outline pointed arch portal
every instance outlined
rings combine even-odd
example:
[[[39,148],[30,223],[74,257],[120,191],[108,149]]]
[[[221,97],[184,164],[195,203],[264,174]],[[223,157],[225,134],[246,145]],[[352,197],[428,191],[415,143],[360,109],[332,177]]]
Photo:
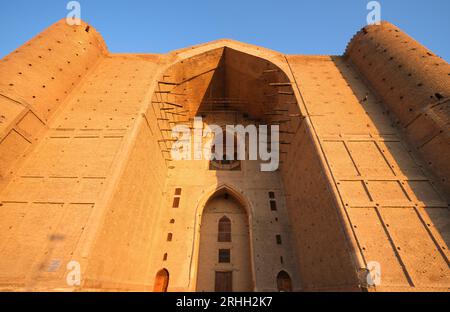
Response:
[[[152,96],[153,110],[160,111],[160,117],[157,121],[159,129],[168,129],[167,124],[181,124],[191,126],[190,121],[197,117],[201,117],[205,125],[236,124],[228,120],[248,125],[268,125],[269,133],[272,125],[279,126],[280,134],[277,143],[282,142],[285,149],[292,141],[291,131],[299,126],[302,114],[294,87],[295,81],[287,63],[280,53],[231,41],[225,40],[174,52],[174,61],[161,71]],[[250,226],[252,217],[251,210],[241,193],[223,187],[198,206],[194,243],[189,271],[189,288],[194,291],[251,291],[255,289],[256,278]],[[235,167],[226,163],[219,166],[210,166],[209,171],[217,171],[221,177],[217,182],[219,186],[229,183],[219,171],[242,171],[240,166]],[[218,222],[225,217],[230,220],[229,226]],[[172,141],[166,141],[168,151],[172,146]],[[278,151],[282,148],[275,145],[274,151]]]
[[[253,291],[254,287],[253,283],[250,247],[249,217],[246,209],[238,199],[224,188],[213,195],[206,204],[202,214],[200,228],[200,237],[197,282],[197,291],[214,291],[221,292],[244,291]]]
[[[287,125],[287,121],[296,120],[295,124],[301,121],[301,114],[299,103],[293,87],[295,83],[287,63],[283,61],[282,55],[276,52],[231,41],[224,40],[185,50],[175,51],[176,60],[163,70],[154,89],[152,102],[156,109],[161,110],[162,116],[158,122],[161,129],[167,128],[167,120],[175,123],[195,117],[211,116],[229,113],[241,115],[250,122],[257,124],[280,125],[281,135],[280,140],[286,143],[290,141],[289,130],[293,125]]]

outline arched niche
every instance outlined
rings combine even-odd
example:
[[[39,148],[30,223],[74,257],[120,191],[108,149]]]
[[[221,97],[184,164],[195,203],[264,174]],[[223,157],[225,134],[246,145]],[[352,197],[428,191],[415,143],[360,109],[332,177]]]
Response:
[[[162,269],[156,274],[154,286],[154,292],[167,292],[169,284],[169,278],[170,278],[168,270],[164,269]]]
[[[292,292],[292,280],[290,276],[287,272],[283,271],[281,271],[277,276],[277,288],[279,292]]]
[[[197,270],[197,291],[218,292],[251,291],[254,289],[252,271],[249,217],[246,209],[238,198],[237,198],[225,188],[220,190],[210,197],[203,210],[200,224],[199,247],[199,252]]]

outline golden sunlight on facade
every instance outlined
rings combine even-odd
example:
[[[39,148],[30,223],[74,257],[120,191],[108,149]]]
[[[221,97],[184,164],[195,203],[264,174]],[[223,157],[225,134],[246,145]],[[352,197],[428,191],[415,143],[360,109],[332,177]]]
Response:
[[[100,34],[91,25],[69,26],[61,20],[0,61],[0,291],[153,291],[157,292],[250,291],[448,291],[450,287],[450,209],[450,109],[450,65],[390,23],[366,27],[355,35],[343,56],[289,55],[232,40],[220,40],[163,54],[110,54]],[[273,125],[280,127],[279,147],[280,163],[277,171],[261,171],[262,160],[174,160],[171,155],[173,127],[184,124],[193,127],[195,117],[202,117],[202,129],[210,125]],[[367,276],[375,262],[381,269],[381,280],[375,283]]]

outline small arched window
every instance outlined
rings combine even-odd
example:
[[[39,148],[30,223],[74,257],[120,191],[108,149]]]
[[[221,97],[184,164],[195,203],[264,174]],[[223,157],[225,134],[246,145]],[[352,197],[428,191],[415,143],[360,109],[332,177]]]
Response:
[[[278,274],[277,279],[277,283],[278,291],[281,292],[292,292],[292,282],[290,277],[288,273],[284,271],[282,271]]]
[[[225,216],[219,220],[218,231],[218,242],[231,242],[231,220]]]
[[[154,292],[167,292],[168,287],[169,283],[169,272],[165,269],[163,269],[159,271],[156,276],[154,286]]]

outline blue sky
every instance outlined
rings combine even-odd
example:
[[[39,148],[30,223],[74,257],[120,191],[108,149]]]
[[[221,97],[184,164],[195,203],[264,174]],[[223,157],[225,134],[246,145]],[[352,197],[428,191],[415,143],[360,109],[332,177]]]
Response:
[[[190,0],[186,1],[170,0],[80,0],[82,8],[82,18],[91,24],[101,32],[111,52],[165,53],[172,50],[221,38],[229,38],[266,47],[289,54],[342,54],[348,41],[366,22],[368,0],[237,0]],[[450,0],[381,0],[382,10],[382,18],[397,25],[446,60],[450,62]],[[0,59],[8,54],[47,27],[67,15],[66,5],[69,0],[0,0]]]

